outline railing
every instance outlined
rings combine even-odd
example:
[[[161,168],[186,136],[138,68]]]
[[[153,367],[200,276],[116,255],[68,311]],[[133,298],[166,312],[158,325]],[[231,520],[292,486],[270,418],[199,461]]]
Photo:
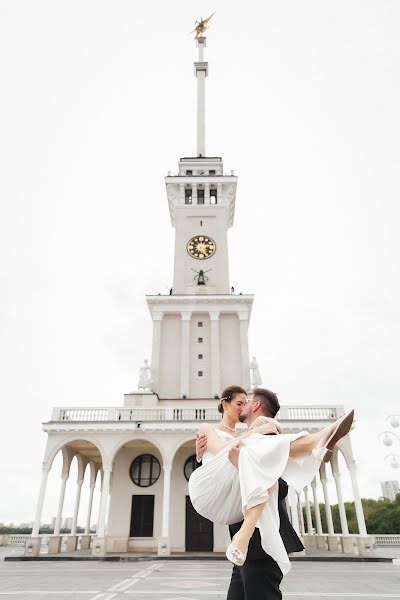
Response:
[[[380,534],[382,535],[375,535],[374,538],[374,542],[376,546],[400,546],[400,535],[384,534],[386,535]]]
[[[53,422],[169,422],[218,421],[222,417],[216,408],[202,407],[192,408],[186,407],[140,408],[54,408],[51,421]],[[343,414],[343,406],[315,406],[301,407],[287,406],[281,408],[278,418],[282,421],[334,421]]]
[[[24,546],[27,539],[31,537],[31,534],[6,534],[0,536],[0,545],[7,546]],[[42,538],[42,545],[46,545],[48,542],[48,534],[39,536]]]

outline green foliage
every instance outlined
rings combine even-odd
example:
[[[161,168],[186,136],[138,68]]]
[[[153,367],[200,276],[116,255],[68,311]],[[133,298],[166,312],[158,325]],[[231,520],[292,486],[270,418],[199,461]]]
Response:
[[[373,534],[400,534],[400,494],[397,494],[395,501],[384,499],[375,500],[371,499],[362,499],[364,514],[368,533]],[[346,502],[345,505],[347,520],[350,533],[358,533],[358,528],[354,502]],[[341,532],[340,518],[338,504],[331,507],[335,532]],[[323,531],[328,531],[324,504],[320,504],[320,509]],[[315,517],[314,508],[311,504],[311,510],[314,527],[316,522]],[[305,509],[303,508],[305,523],[306,521]]]

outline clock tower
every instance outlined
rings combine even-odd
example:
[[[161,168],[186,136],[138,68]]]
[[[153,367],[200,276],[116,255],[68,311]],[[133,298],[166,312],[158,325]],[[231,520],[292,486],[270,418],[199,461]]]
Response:
[[[235,294],[229,284],[228,244],[227,233],[234,220],[237,179],[232,170],[229,174],[224,173],[222,158],[205,155],[205,80],[208,74],[208,63],[204,61],[205,37],[198,37],[197,44],[199,52],[198,61],[193,64],[197,82],[197,156],[180,158],[177,175],[169,173],[165,179],[171,222],[176,232],[173,286],[170,296],[148,296],[147,300],[153,322],[152,374],[153,388],[161,401],[174,399],[185,400],[203,399],[212,401],[226,385],[237,384],[249,389],[249,359],[247,333],[253,298],[251,295]]]

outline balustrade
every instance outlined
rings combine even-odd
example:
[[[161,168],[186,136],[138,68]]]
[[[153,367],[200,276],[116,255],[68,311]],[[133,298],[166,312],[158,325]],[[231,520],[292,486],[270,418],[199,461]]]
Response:
[[[183,407],[143,408],[139,407],[129,408],[102,408],[89,407],[85,408],[54,408],[51,422],[143,422],[178,421],[192,422],[197,421],[218,421],[221,417],[216,408],[202,407],[193,408]],[[287,406],[281,408],[278,418],[282,421],[334,421],[343,414],[343,408],[339,406],[311,406],[307,407]]]

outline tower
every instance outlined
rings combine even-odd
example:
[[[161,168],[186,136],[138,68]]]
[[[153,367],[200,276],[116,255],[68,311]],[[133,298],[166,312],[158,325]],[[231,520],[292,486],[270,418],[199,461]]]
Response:
[[[171,222],[175,230],[175,249],[173,287],[169,296],[146,296],[153,322],[152,370],[153,389],[161,399],[204,399],[216,397],[224,386],[235,383],[249,389],[248,325],[254,296],[230,293],[228,254],[228,229],[233,226],[237,180],[233,172],[224,174],[222,158],[205,155],[205,80],[208,74],[208,64],[204,59],[205,37],[197,37],[198,59],[193,65],[197,83],[197,156],[180,158],[176,176],[169,173],[165,180]]]

